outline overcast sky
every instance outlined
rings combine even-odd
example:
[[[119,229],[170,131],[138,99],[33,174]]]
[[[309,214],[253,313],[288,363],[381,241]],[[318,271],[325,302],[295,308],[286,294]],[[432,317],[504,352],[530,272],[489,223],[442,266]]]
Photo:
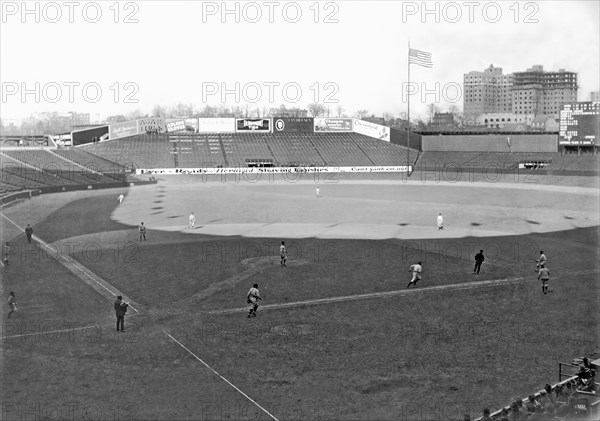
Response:
[[[538,63],[546,70],[566,69],[578,73],[579,100],[589,100],[590,91],[599,91],[600,12],[598,1],[479,2],[424,2],[377,1],[293,2],[226,2],[231,14],[224,14],[224,2],[160,1],[112,2],[75,1],[72,7],[64,2],[27,2],[30,13],[26,15],[21,2],[2,1],[0,78],[2,82],[2,119],[18,119],[40,111],[80,111],[102,116],[127,113],[138,108],[149,113],[155,104],[192,103],[196,108],[223,103],[222,88],[229,89],[224,103],[259,108],[282,105],[303,107],[315,101],[328,102],[332,113],[339,103],[349,116],[361,108],[374,114],[406,112],[407,104],[401,92],[407,80],[407,45],[433,54],[433,69],[411,65],[411,81],[417,83],[417,89],[432,91],[423,99],[420,94],[411,96],[411,117],[426,116],[428,104],[434,103],[446,110],[453,100],[462,109],[462,74],[495,65],[507,72],[522,71]],[[432,13],[424,15],[424,3]],[[32,91],[23,98],[23,88]]]

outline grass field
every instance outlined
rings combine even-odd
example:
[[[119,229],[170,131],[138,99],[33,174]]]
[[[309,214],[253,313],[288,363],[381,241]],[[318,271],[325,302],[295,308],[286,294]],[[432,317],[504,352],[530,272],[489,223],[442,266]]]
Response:
[[[558,362],[598,352],[598,191],[520,185],[426,186],[344,179],[335,185],[321,185],[323,199],[314,199],[314,183],[202,183],[184,177],[162,180],[156,186],[131,188],[123,205],[117,206],[118,190],[47,195],[3,209],[3,241],[14,240],[10,264],[2,269],[2,295],[15,290],[20,310],[9,320],[3,310],[2,359],[3,419],[144,419],[415,420],[476,418],[484,407],[495,409],[557,380]],[[66,267],[71,258],[137,305],[126,317],[127,333],[114,333],[114,312],[107,298]],[[245,310],[222,312],[245,306],[245,294],[253,283],[258,282],[265,305],[254,319],[247,319]],[[552,293],[543,295],[536,277],[534,261],[542,248],[549,259]],[[54,253],[38,242],[29,246],[17,227],[33,224],[36,236],[58,251]],[[407,291],[409,265],[423,261],[423,281]],[[472,275],[473,254],[484,248],[487,258],[480,275]],[[288,246],[290,263],[285,269],[279,266],[278,245],[283,239]],[[313,300],[381,292],[381,296],[317,303]],[[139,243],[136,226],[142,219],[149,227],[147,242]],[[447,228],[438,232],[434,221],[438,210],[444,212]],[[189,211],[196,211],[198,230],[186,229]]]

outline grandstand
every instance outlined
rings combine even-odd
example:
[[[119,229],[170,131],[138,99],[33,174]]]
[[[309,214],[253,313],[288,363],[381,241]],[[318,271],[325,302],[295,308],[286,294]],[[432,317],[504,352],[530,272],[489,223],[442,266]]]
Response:
[[[408,153],[410,163],[414,163],[418,155],[418,151],[356,133],[320,133],[316,134],[300,133],[205,133],[199,134],[172,133],[168,134],[149,135],[145,134],[111,141],[85,145],[82,149],[125,165],[135,163],[136,168],[161,168],[226,166],[231,167],[247,167],[249,162],[270,162],[282,166],[390,166],[406,164]]]

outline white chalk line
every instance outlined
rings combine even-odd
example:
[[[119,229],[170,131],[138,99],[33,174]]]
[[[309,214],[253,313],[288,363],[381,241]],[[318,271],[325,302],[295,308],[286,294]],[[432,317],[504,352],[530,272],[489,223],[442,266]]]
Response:
[[[220,378],[232,387],[239,393],[259,408],[275,421],[278,421],[278,419],[254,400],[232,383],[220,374],[190,350],[184,345],[165,330],[163,328],[163,331],[167,336],[181,347],[196,359]]]
[[[247,399],[268,415],[272,420],[279,421],[278,419],[254,400],[232,383],[216,371],[185,346],[166,331],[163,328],[163,332],[170,338],[205,366]],[[112,291],[84,270],[77,264],[60,255],[61,258],[66,262],[65,266],[77,268],[81,273],[85,275],[114,296],[116,293]],[[88,329],[88,328],[102,326],[100,325],[94,325],[77,328],[65,329],[43,332],[44,333],[39,332],[26,334],[5,336],[2,338],[13,338],[54,333],[61,333],[69,331]],[[34,236],[34,237],[41,245],[54,252],[53,248],[38,237]],[[23,232],[25,231],[3,213],[2,216]],[[134,311],[139,312],[131,304],[130,306]],[[107,285],[113,286],[104,281]]]
[[[261,310],[272,310],[297,307],[313,305],[326,304],[351,301],[391,297],[423,293],[430,293],[442,291],[469,289],[515,283],[528,279],[527,277],[515,277],[481,281],[476,281],[454,284],[447,284],[422,288],[414,287],[410,289],[395,290],[391,291],[360,294],[299,301],[286,303],[281,303],[261,305]],[[242,307],[218,310],[208,311],[205,313],[212,314],[227,314],[248,311],[248,307]],[[599,270],[588,270],[590,271],[569,272],[569,276],[586,275],[599,272]],[[559,279],[562,277],[556,277],[553,279]],[[530,280],[537,280],[532,277]]]
[[[79,263],[74,260],[71,261],[56,250],[40,238],[34,235],[31,237],[44,247],[57,255],[63,261],[63,265],[70,269],[74,268],[91,280],[110,294],[110,298],[105,296],[110,302],[113,296],[114,297],[118,295],[126,295],[113,291],[105,285],[108,285],[112,288],[116,289],[97,275],[91,276],[88,271],[83,269]],[[4,214],[1,215],[21,231],[24,232],[24,229],[19,226]],[[131,304],[128,306],[137,313],[140,312]],[[97,278],[102,279],[100,283]]]

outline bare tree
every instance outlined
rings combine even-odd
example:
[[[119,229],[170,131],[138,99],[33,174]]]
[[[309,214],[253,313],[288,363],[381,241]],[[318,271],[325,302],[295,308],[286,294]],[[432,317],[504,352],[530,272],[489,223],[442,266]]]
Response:
[[[326,109],[324,105],[319,103],[308,104],[307,108],[309,112],[313,117],[317,117],[322,116],[325,114]]]
[[[368,116],[369,114],[369,112],[367,110],[363,109],[361,110],[356,111],[355,115],[357,119],[362,119]]]
[[[145,115],[139,108],[137,109],[132,111],[127,114],[126,115],[126,120],[133,120],[145,117]]]
[[[337,114],[337,117],[342,117],[342,116],[344,109],[342,105],[340,104],[338,104],[335,109]]]
[[[385,121],[386,122],[390,121],[394,119],[394,117],[392,113],[384,112],[383,114],[383,118]]]
[[[166,117],[167,115],[167,108],[161,105],[155,105],[152,110],[151,115],[153,117]]]

